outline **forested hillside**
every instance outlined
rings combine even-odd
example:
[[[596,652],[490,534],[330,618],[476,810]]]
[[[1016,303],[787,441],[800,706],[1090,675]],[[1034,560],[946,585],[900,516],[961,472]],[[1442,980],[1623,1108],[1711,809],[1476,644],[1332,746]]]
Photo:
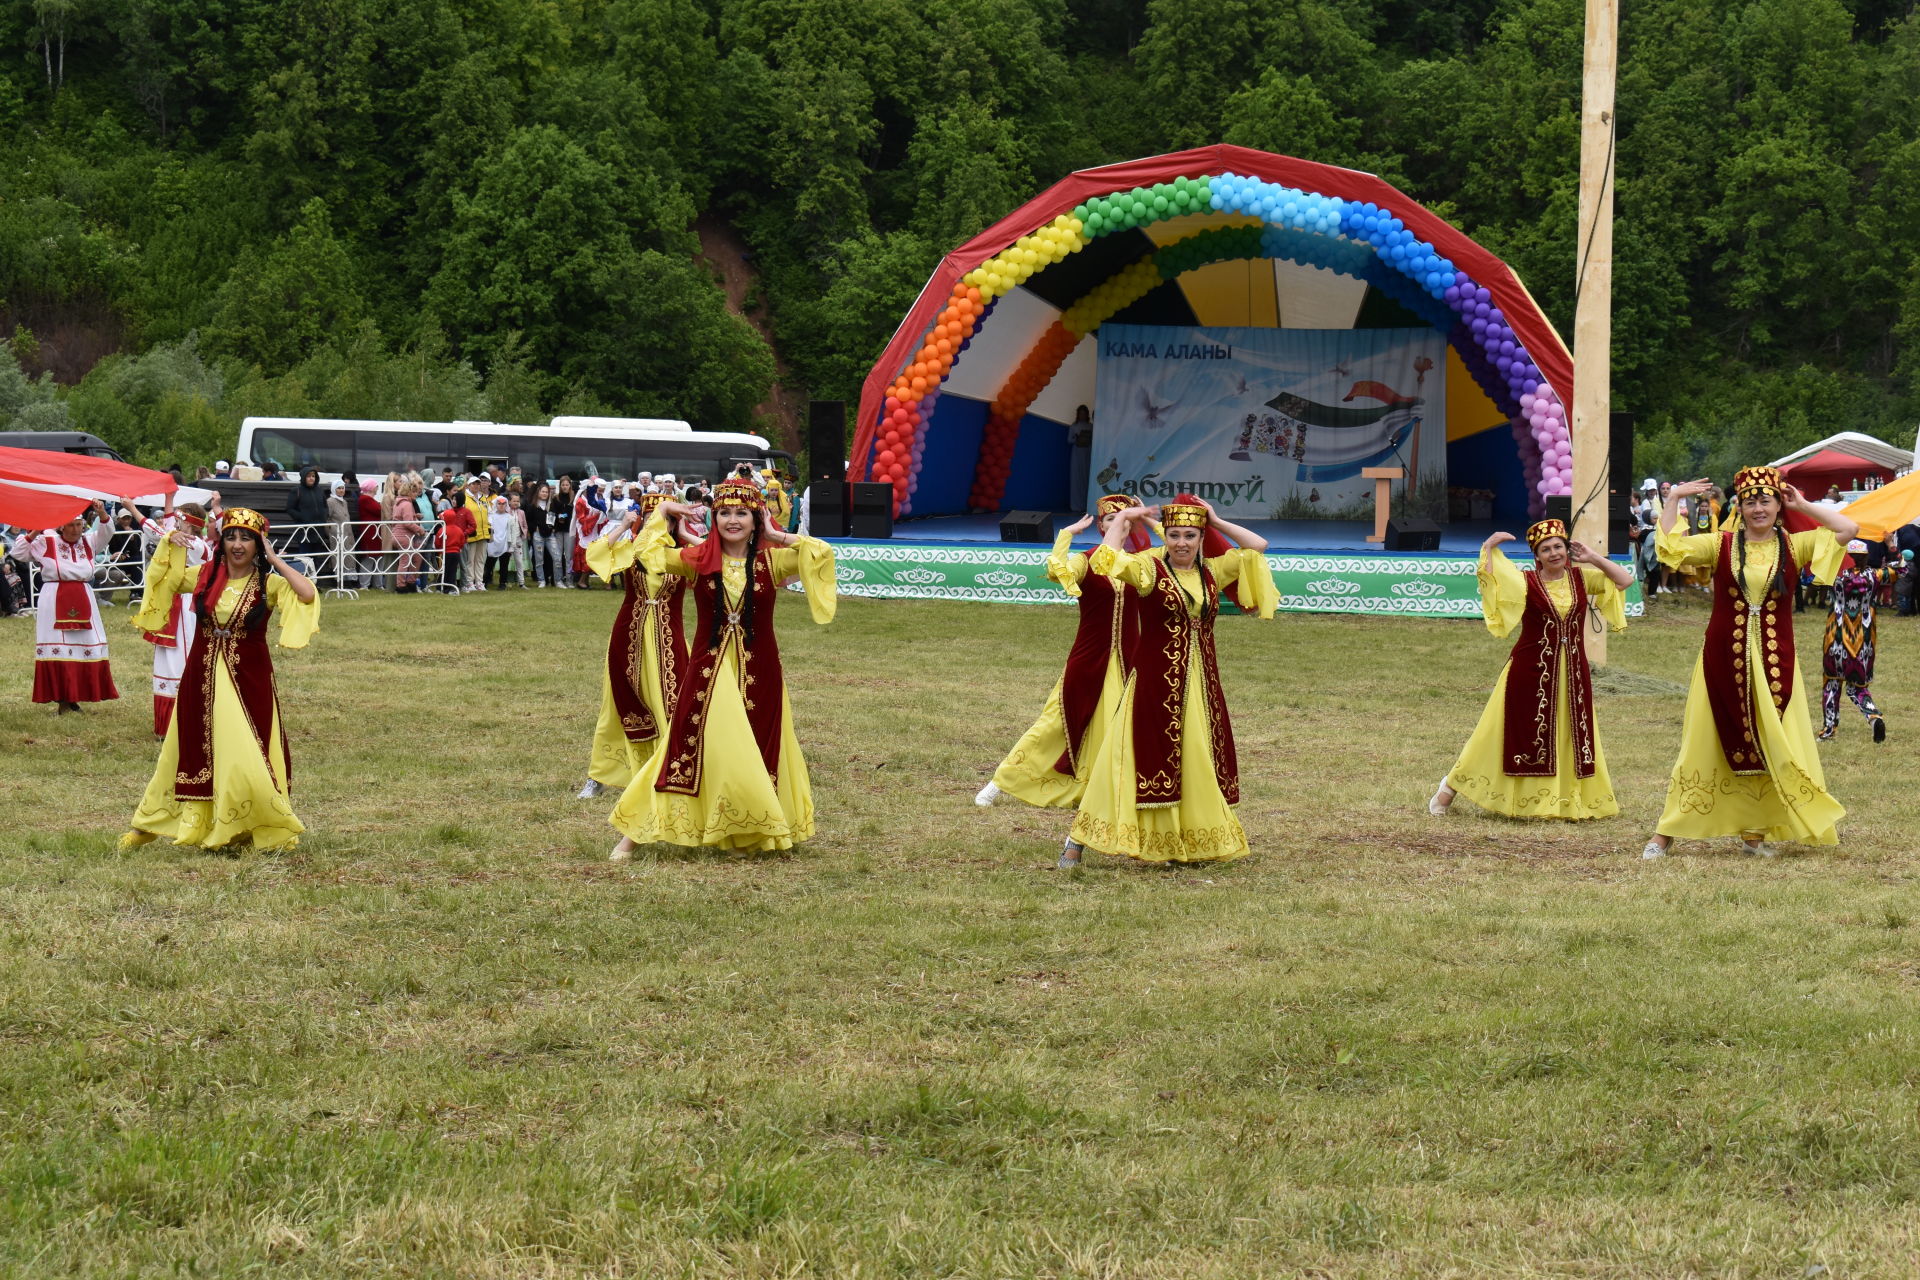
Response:
[[[209,462],[246,412],[527,420],[558,410],[677,415],[710,427],[750,427],[776,373],[773,352],[727,302],[693,231],[698,217],[728,223],[748,245],[792,393],[848,398],[939,255],[1069,169],[1220,140],[1376,171],[1508,258],[1565,333],[1571,333],[1581,0],[161,0],[19,0],[0,8],[0,325],[24,374],[0,357],[0,423],[90,429],[142,462]],[[1920,381],[1920,20],[1909,0],[1636,0],[1624,6],[1614,326],[1615,405],[1643,413],[1641,455],[1651,469],[1723,468],[1844,427],[1910,440]]]

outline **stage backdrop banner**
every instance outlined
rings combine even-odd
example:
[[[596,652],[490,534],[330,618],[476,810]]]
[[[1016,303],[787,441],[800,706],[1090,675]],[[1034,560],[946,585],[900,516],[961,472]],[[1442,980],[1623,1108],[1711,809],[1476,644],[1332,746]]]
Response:
[[[1374,482],[1361,476],[1362,467],[1403,466],[1410,480],[1395,483],[1396,510],[1445,518],[1445,337],[1430,328],[1329,330],[1105,324],[1098,330],[1093,476],[1085,500],[1089,511],[1102,492],[1131,492],[1150,505],[1192,491],[1232,519],[1372,519]],[[1423,500],[1402,506],[1403,495],[1417,492]]]

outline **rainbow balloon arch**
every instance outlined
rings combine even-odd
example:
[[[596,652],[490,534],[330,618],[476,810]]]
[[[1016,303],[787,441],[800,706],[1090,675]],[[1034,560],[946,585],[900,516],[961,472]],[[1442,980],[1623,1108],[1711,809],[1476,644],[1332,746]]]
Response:
[[[971,511],[997,511],[1008,484],[1023,418],[1066,361],[1101,325],[1164,284],[1210,263],[1266,258],[1359,278],[1444,335],[1472,379],[1509,425],[1525,483],[1528,515],[1542,513],[1547,497],[1571,494],[1571,448],[1566,407],[1572,396],[1572,357],[1519,278],[1500,259],[1387,183],[1372,175],[1234,146],[1219,145],[1075,172],[944,257],[864,383],[847,479],[890,483],[896,517],[913,516],[935,410],[955,364],[991,319],[998,302],[1106,237],[1179,218],[1220,219],[1117,268],[1067,300],[992,391],[966,502]]]

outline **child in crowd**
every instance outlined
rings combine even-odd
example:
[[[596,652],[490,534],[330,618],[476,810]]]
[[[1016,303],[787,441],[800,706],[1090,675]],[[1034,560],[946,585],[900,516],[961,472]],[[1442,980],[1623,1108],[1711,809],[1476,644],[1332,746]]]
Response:
[[[511,544],[509,552],[510,565],[516,575],[516,585],[521,589],[527,589],[529,529],[527,515],[522,506],[522,495],[519,489],[511,487],[507,496],[510,519],[506,522],[510,526]],[[520,483],[516,479],[511,485]]]
[[[463,550],[476,531],[476,522],[471,511],[465,505],[463,490],[457,488],[453,491],[449,507],[442,513],[441,524],[444,539],[445,565],[443,582],[457,594],[462,588],[460,577]]]

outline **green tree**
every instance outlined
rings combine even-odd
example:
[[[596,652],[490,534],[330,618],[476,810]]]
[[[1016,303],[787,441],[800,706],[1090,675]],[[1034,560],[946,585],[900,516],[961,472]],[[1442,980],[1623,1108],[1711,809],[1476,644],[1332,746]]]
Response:
[[[214,314],[205,334],[210,349],[272,371],[284,370],[326,341],[361,322],[367,311],[357,283],[355,266],[347,250],[333,234],[325,202],[315,197],[303,206],[299,222],[263,253],[245,252],[214,299]]]

